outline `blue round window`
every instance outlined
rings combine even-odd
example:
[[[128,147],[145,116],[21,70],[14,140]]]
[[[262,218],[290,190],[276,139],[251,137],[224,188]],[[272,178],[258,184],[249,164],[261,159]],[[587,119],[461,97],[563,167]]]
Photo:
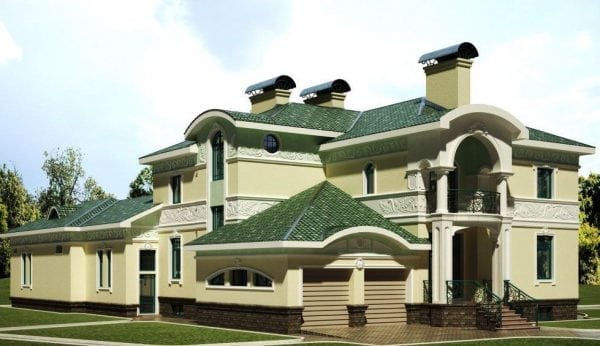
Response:
[[[263,143],[263,147],[266,151],[270,153],[274,153],[278,151],[279,149],[279,142],[276,136],[272,135],[273,134],[269,134],[264,137]]]

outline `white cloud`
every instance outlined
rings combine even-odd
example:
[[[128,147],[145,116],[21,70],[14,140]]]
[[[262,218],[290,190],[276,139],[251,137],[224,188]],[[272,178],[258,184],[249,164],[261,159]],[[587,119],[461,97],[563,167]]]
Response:
[[[23,52],[21,48],[14,40],[2,22],[0,22],[0,66],[14,60],[18,61],[21,60]]]
[[[581,51],[588,51],[592,49],[593,49],[594,43],[592,37],[589,32],[585,31],[583,32],[579,32],[575,37],[573,41],[573,44],[575,48]]]

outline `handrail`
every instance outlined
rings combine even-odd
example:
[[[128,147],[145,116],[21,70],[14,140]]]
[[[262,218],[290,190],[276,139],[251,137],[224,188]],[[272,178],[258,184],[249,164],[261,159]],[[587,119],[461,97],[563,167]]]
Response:
[[[423,302],[426,303],[431,303],[432,301],[431,282],[428,280],[423,280]]]
[[[494,191],[490,191],[475,189],[447,189],[448,212],[453,213],[475,213],[500,214],[500,193]],[[425,192],[427,203],[426,205],[428,213],[435,213],[437,206],[437,191],[430,190]]]
[[[474,280],[446,280],[446,286],[447,300],[448,304],[467,303],[473,303],[477,306],[478,314],[483,316],[483,319],[477,318],[477,324],[486,329],[496,329],[502,327],[502,299],[495,294],[487,287],[481,284],[481,282]]]
[[[518,313],[525,316],[528,321],[535,320],[535,325],[538,326],[539,320],[539,308],[537,300],[523,291],[508,280],[504,280],[504,295],[503,300],[504,304],[508,305]],[[528,311],[524,311],[527,307]]]

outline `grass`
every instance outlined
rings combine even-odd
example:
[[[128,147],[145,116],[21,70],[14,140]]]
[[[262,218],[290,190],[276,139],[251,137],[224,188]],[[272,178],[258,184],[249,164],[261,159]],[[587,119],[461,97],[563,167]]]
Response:
[[[546,322],[539,322],[540,326],[551,327],[567,328],[584,329],[600,329],[600,320],[579,320],[575,321],[568,321]]]
[[[257,341],[289,339],[291,337],[269,334],[261,334],[255,333],[194,326],[155,322],[131,322],[127,323],[95,326],[75,327],[13,331],[12,334],[65,338],[119,342],[127,342],[147,344],[163,344],[167,343],[179,345],[213,343]]]
[[[578,312],[587,314],[589,317],[590,318],[600,318],[600,310],[598,309],[586,309],[584,310],[579,310]]]
[[[10,287],[9,289],[10,278],[4,278],[0,279],[0,305],[6,305],[10,304],[9,295],[10,297]]]
[[[441,345],[466,345],[470,346],[483,344],[481,345],[518,346],[543,345],[551,345],[549,346],[558,345],[598,345],[598,341],[594,340],[566,338],[516,338],[514,339],[481,340],[476,340],[468,342],[444,343]]]
[[[579,299],[580,297],[579,305],[600,305],[600,285],[579,285]]]
[[[24,346],[29,345],[40,346],[47,345],[56,346],[56,344],[39,343],[27,341],[22,341],[12,340],[0,339],[0,344],[3,346]]]
[[[4,307],[0,307],[0,327],[10,327],[34,325],[69,323],[88,322],[105,321],[116,320],[116,318],[106,316],[72,313],[57,313],[40,311],[23,309],[19,309]]]

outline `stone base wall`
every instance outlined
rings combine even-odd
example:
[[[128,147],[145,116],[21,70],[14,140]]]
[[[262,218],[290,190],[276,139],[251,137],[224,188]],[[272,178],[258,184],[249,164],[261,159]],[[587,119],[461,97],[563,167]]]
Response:
[[[538,310],[540,314],[540,320],[572,320],[577,319],[577,305],[580,299],[542,299],[537,300],[538,306]],[[514,309],[522,313],[524,317],[531,321],[535,321],[536,318],[535,313],[535,309],[531,309],[525,304],[514,302],[509,305]]]
[[[196,315],[192,318],[200,324],[213,326],[235,328],[278,333],[293,334],[300,333],[300,329],[302,322],[302,307],[273,307],[253,305],[229,304],[202,302],[196,302]]]
[[[433,326],[446,327],[477,328],[477,313],[475,305],[456,305],[434,304],[424,303],[422,304],[406,304],[407,316],[407,324],[424,324]]]
[[[113,304],[92,302],[75,302],[48,300],[24,298],[10,297],[11,305],[18,308],[26,308],[42,310],[63,312],[93,313],[124,317],[133,317],[137,315],[138,305]]]
[[[159,310],[161,315],[167,317],[179,317],[189,319],[196,318],[197,308],[195,304],[195,299],[191,298],[165,297],[160,296],[162,297],[158,297],[159,303]]]
[[[368,305],[347,305],[348,314],[349,320],[349,327],[361,327],[367,324],[366,313],[365,315]]]

